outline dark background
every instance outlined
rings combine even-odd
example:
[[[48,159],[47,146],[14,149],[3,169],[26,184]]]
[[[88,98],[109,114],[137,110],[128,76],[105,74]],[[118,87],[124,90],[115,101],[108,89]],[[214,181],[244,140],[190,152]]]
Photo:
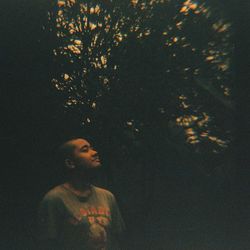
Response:
[[[250,249],[249,236],[249,210],[250,206],[249,187],[249,164],[248,129],[249,125],[248,82],[249,61],[247,55],[249,44],[248,28],[250,21],[249,8],[247,3],[232,1],[220,1],[231,17],[234,27],[235,50],[234,67],[236,75],[234,91],[237,101],[237,113],[234,121],[235,139],[231,150],[218,159],[193,159],[188,161],[181,159],[170,149],[168,154],[164,149],[160,152],[145,151],[123,156],[127,161],[119,161],[120,153],[112,154],[112,149],[101,147],[102,143],[97,140],[97,145],[104,162],[103,180],[101,184],[114,192],[118,200],[129,230],[128,241],[131,249]],[[63,113],[60,114],[59,104],[51,90],[49,75],[52,66],[47,45],[42,43],[43,35],[39,28],[45,19],[46,4],[41,1],[1,1],[0,29],[1,109],[1,173],[2,182],[1,195],[1,238],[0,249],[36,249],[34,235],[37,206],[43,195],[49,188],[61,182],[63,178],[53,162],[54,149],[65,131],[65,123]],[[213,166],[217,164],[221,171],[205,173],[198,166]],[[155,156],[147,157],[144,164],[136,159],[151,154]],[[119,162],[119,169],[113,167],[112,162]],[[152,163],[157,167],[152,172]],[[100,136],[93,134],[93,138],[100,138]]]

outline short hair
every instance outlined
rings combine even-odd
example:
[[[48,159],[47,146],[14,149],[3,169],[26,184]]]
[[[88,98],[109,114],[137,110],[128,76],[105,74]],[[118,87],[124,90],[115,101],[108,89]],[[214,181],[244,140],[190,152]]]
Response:
[[[58,149],[58,154],[59,158],[63,161],[68,158],[71,158],[72,156],[73,151],[75,146],[72,144],[68,142],[72,141],[70,140],[66,142],[61,145]],[[73,138],[72,140],[74,140]]]

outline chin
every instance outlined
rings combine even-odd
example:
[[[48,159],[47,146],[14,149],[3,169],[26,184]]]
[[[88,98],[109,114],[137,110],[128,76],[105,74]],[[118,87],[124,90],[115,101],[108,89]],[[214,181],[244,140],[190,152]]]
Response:
[[[94,161],[93,163],[92,161],[88,167],[89,168],[93,169],[98,168],[101,166],[101,162],[97,161]]]
[[[97,168],[101,167],[102,163],[101,165],[101,162],[99,162],[95,164],[94,167]]]

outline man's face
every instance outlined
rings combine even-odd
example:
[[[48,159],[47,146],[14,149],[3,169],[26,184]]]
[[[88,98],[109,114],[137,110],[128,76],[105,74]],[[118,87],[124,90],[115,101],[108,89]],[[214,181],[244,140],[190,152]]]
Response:
[[[78,138],[80,139],[76,139],[69,142],[74,148],[72,154],[72,161],[76,168],[84,170],[85,169],[94,169],[100,167],[101,164],[97,151],[95,151],[88,141],[87,141],[84,139]]]

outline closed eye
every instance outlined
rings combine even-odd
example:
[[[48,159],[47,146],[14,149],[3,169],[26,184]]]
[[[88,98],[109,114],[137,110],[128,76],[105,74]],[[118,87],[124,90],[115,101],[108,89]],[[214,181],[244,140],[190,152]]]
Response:
[[[89,147],[88,146],[84,146],[80,148],[80,151],[83,152],[88,152],[89,151]]]
[[[89,150],[93,150],[95,149],[91,146],[88,146],[86,145],[80,148],[81,153],[82,152],[88,152]]]

